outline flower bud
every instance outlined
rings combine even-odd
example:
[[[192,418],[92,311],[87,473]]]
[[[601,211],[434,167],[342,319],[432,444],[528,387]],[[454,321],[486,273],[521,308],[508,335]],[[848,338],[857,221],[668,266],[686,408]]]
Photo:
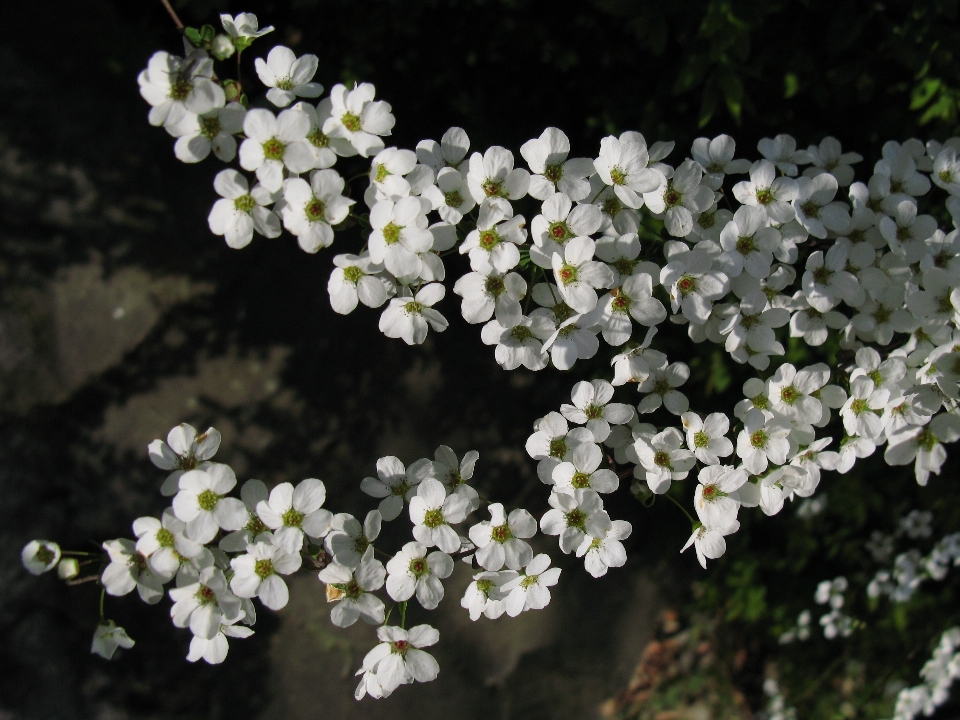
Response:
[[[234,54],[235,50],[234,42],[229,36],[222,34],[218,34],[212,39],[210,47],[210,51],[213,56],[222,61],[230,57]]]
[[[79,573],[79,564],[76,558],[63,558],[59,563],[57,569],[58,577],[63,580],[68,580],[76,577]]]

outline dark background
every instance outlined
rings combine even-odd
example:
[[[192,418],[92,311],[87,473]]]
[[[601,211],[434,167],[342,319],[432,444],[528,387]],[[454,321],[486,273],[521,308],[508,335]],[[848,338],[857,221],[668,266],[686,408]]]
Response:
[[[873,458],[850,476],[825,475],[828,510],[810,522],[797,518],[791,506],[775,519],[749,516],[724,559],[703,574],[691,554],[676,555],[686,536],[685,519],[665,502],[644,510],[624,492],[610,502],[611,515],[633,522],[629,565],[596,582],[571,558],[549,609],[507,621],[470,623],[457,604],[470,572],[459,566],[438,613],[411,612],[411,620],[439,626],[441,679],[378,703],[352,700],[352,673],[374,640],[368,627],[339,631],[328,623],[321,585],[307,572],[292,582],[292,604],[279,615],[263,612],[251,639],[234,642],[222,667],[185,663],[189,634],[171,627],[166,602],[147,608],[135,596],[107,601],[107,615],[128,629],[138,644],[109,663],[88,654],[99,592],[93,583],[68,589],[50,575],[33,579],[19,565],[19,550],[30,538],[45,537],[77,550],[128,533],[132,518],[162,511],[161,473],[146,460],[145,445],[182,420],[224,432],[219,459],[270,484],[320,476],[327,484],[331,507],[361,516],[372,504],[357,489],[380,455],[396,454],[409,463],[445,442],[457,451],[480,450],[477,485],[490,494],[540,513],[545,497],[523,445],[534,419],[560,405],[577,379],[608,376],[609,347],[570,373],[502,371],[450,296],[440,305],[452,328],[412,349],[377,332],[378,312],[362,309],[346,318],[331,312],[325,289],[332,251],[306,256],[289,235],[233,252],[205,228],[218,161],[187,167],[173,158],[171,137],[148,124],[135,77],[156,49],[180,52],[180,39],[160,3],[38,3],[9,10],[0,42],[0,487],[0,718],[403,717],[417,713],[463,717],[591,717],[628,682],[665,609],[676,608],[683,623],[710,636],[724,681],[758,710],[763,702],[760,684],[774,661],[806,717],[833,717],[845,701],[859,717],[889,709],[889,679],[912,683],[940,632],[958,619],[953,586],[939,583],[907,609],[868,605],[861,588],[872,575],[862,544],[874,528],[888,532],[911,506],[934,509],[936,537],[958,529],[954,463],[924,491],[905,473]],[[278,28],[243,55],[243,80],[258,95],[252,61],[278,42],[320,56],[319,82],[373,81],[398,118],[391,144],[407,148],[456,124],[467,129],[475,150],[497,143],[514,149],[550,124],[565,129],[577,155],[593,156],[601,136],[637,128],[649,141],[677,140],[670,162],[679,163],[695,137],[729,132],[750,159],[759,138],[788,131],[802,148],[830,133],[868,159],[856,169],[863,181],[886,139],[946,137],[955,132],[959,76],[957,2],[630,2],[303,2],[197,2],[177,5],[186,24],[216,23],[216,12],[252,11]],[[817,582],[841,574],[861,583],[856,608],[870,629],[832,645],[817,636],[785,660],[775,638],[811,600]],[[686,358],[678,339],[665,332],[657,341],[694,368],[691,392],[703,409],[728,407],[746,374],[710,346]],[[356,232],[337,240],[333,252],[357,251],[362,240]],[[607,711],[643,718],[644,708],[607,705]],[[793,348],[798,363],[819,359]],[[689,505],[690,485],[677,490]]]

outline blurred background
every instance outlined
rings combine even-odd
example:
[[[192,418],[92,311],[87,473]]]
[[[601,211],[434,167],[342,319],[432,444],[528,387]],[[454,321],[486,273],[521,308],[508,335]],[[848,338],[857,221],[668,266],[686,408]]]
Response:
[[[159,2],[90,1],[22,5],[6,14],[0,56],[0,565],[0,719],[471,717],[498,718],[750,718],[765,707],[764,678],[777,677],[801,717],[890,717],[896,689],[913,683],[942,631],[960,621],[956,577],[928,584],[907,604],[869,601],[862,589],[880,566],[864,545],[875,531],[894,536],[898,521],[913,507],[934,513],[930,539],[896,541],[928,551],[934,540],[960,528],[958,465],[952,458],[928,488],[917,488],[911,469],[889,469],[875,456],[844,477],[827,472],[817,494],[826,504],[800,513],[792,502],[774,519],[747,511],[725,557],[704,573],[691,553],[679,555],[689,524],[664,501],[644,509],[624,491],[611,500],[610,515],[633,522],[627,566],[593,581],[575,558],[561,558],[564,575],[548,608],[510,620],[470,622],[458,603],[471,571],[459,564],[438,612],[411,609],[411,620],[440,628],[440,678],[378,702],[352,700],[353,672],[375,639],[365,625],[342,631],[330,625],[322,586],[309,571],[293,579],[291,604],[277,615],[264,611],[251,639],[235,642],[221,667],[185,662],[189,634],[171,627],[165,602],[149,608],[133,596],[107,600],[107,613],[138,642],[109,663],[88,653],[100,594],[93,583],[67,589],[51,575],[33,579],[19,565],[20,547],[37,536],[80,550],[129,532],[133,518],[162,511],[162,476],[147,460],[146,445],[181,421],[224,433],[218,460],[270,484],[316,476],[327,482],[329,507],[362,516],[373,504],[358,489],[380,455],[394,454],[409,463],[443,445],[480,452],[476,484],[489,495],[542,513],[546,496],[522,447],[535,419],[566,401],[575,380],[609,376],[610,347],[568,372],[502,372],[451,294],[440,306],[452,327],[413,349],[377,332],[378,310],[339,317],[329,307],[326,284],[335,252],[355,252],[363,242],[355,229],[329,250],[308,257],[288,234],[233,252],[205,226],[218,160],[187,167],[174,159],[172,137],[148,125],[135,78],[155,50],[181,51],[181,39]],[[667,162],[680,163],[695,136],[732,133],[742,155],[754,159],[757,140],[787,131],[804,147],[831,134],[866,157],[856,176],[865,181],[884,141],[957,135],[960,29],[956,0],[793,2],[770,0],[701,0],[672,4],[624,0],[586,0],[576,3],[481,0],[222,2],[174,2],[186,25],[216,24],[219,11],[250,11],[278,29],[243,54],[243,77],[258,96],[252,61],[278,43],[319,55],[321,83],[371,81],[398,118],[391,144],[410,148],[456,124],[468,130],[474,150],[497,144],[515,149],[551,124],[568,132],[575,156],[594,156],[601,136],[629,129],[678,144]],[[713,345],[689,350],[684,335],[664,332],[657,343],[694,370],[688,389],[697,410],[730,408],[747,374]],[[850,638],[827,642],[819,631],[813,594],[818,582],[843,574],[854,589],[847,610],[864,623]],[[806,607],[814,611],[812,638],[784,648],[776,640]],[[836,361],[835,347],[818,354],[791,343],[791,362]],[[693,485],[673,488],[688,506]],[[616,399],[636,402],[632,389],[624,387]],[[960,717],[955,702],[936,717]],[[454,259],[447,274],[464,272]]]

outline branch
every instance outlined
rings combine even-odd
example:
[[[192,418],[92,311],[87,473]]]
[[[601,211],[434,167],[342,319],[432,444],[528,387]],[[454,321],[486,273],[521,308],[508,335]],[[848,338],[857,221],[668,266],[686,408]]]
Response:
[[[160,0],[160,1],[171,17],[177,29],[182,34],[184,30],[184,25],[168,0]]]

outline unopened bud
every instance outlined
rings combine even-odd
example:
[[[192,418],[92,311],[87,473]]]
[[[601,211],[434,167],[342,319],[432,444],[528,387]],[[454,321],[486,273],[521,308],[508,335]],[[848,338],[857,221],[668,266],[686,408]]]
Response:
[[[222,61],[232,56],[235,52],[235,46],[233,41],[229,36],[222,34],[218,34],[212,39],[210,47],[210,51],[213,56]]]
[[[58,565],[57,572],[59,578],[63,580],[68,580],[76,577],[79,573],[79,564],[76,558],[62,558]]]

